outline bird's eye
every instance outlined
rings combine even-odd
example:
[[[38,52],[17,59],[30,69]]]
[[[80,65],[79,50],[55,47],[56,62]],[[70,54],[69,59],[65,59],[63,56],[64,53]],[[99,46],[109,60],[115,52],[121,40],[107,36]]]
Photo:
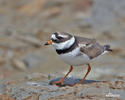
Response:
[[[50,39],[54,42],[57,42],[59,40]]]

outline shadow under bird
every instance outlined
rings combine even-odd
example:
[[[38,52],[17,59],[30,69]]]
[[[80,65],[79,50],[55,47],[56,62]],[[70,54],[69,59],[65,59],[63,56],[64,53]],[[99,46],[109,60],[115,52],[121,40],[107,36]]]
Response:
[[[96,40],[94,39],[87,38],[83,37],[75,36],[69,33],[65,32],[56,32],[52,34],[51,38],[47,43],[46,41],[45,45],[53,45],[57,53],[63,61],[70,65],[70,69],[68,73],[61,79],[60,80],[53,83],[53,84],[57,85],[59,84],[63,84],[63,82],[65,79],[73,69],[73,66],[86,65],[88,65],[88,69],[87,72],[84,77],[80,82],[79,84],[83,84],[85,80],[85,79],[90,71],[91,69],[90,62],[94,59],[101,55],[105,54],[107,52],[112,51],[112,49],[110,49],[110,45],[105,45],[103,46],[96,42]]]

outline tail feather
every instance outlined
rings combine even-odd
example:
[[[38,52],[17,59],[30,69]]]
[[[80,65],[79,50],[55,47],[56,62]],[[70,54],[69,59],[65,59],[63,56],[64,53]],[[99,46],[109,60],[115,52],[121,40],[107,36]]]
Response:
[[[104,45],[104,51],[113,51],[110,47],[110,45]]]

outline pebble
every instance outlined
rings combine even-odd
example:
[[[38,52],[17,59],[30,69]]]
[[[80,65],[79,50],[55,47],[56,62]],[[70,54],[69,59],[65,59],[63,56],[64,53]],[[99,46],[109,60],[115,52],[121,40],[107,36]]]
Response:
[[[13,58],[12,61],[13,68],[14,67],[18,69],[23,71],[27,69],[25,68],[27,68],[25,63],[23,61],[16,58]]]

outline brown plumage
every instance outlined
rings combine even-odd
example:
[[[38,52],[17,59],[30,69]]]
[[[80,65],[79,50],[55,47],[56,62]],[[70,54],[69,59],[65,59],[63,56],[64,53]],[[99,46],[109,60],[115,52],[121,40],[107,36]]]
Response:
[[[75,36],[76,40],[78,43],[79,44],[84,44],[88,45],[95,42],[97,41],[95,39],[91,39],[83,37]]]
[[[91,39],[82,37],[79,37],[75,36],[76,39],[79,45],[81,44],[82,46],[83,44],[85,45],[80,47],[80,51],[88,55],[90,59],[92,59],[100,55],[105,51],[107,50],[108,51],[113,51],[109,48],[111,47],[108,45],[103,46],[98,43],[97,43],[95,39]]]

